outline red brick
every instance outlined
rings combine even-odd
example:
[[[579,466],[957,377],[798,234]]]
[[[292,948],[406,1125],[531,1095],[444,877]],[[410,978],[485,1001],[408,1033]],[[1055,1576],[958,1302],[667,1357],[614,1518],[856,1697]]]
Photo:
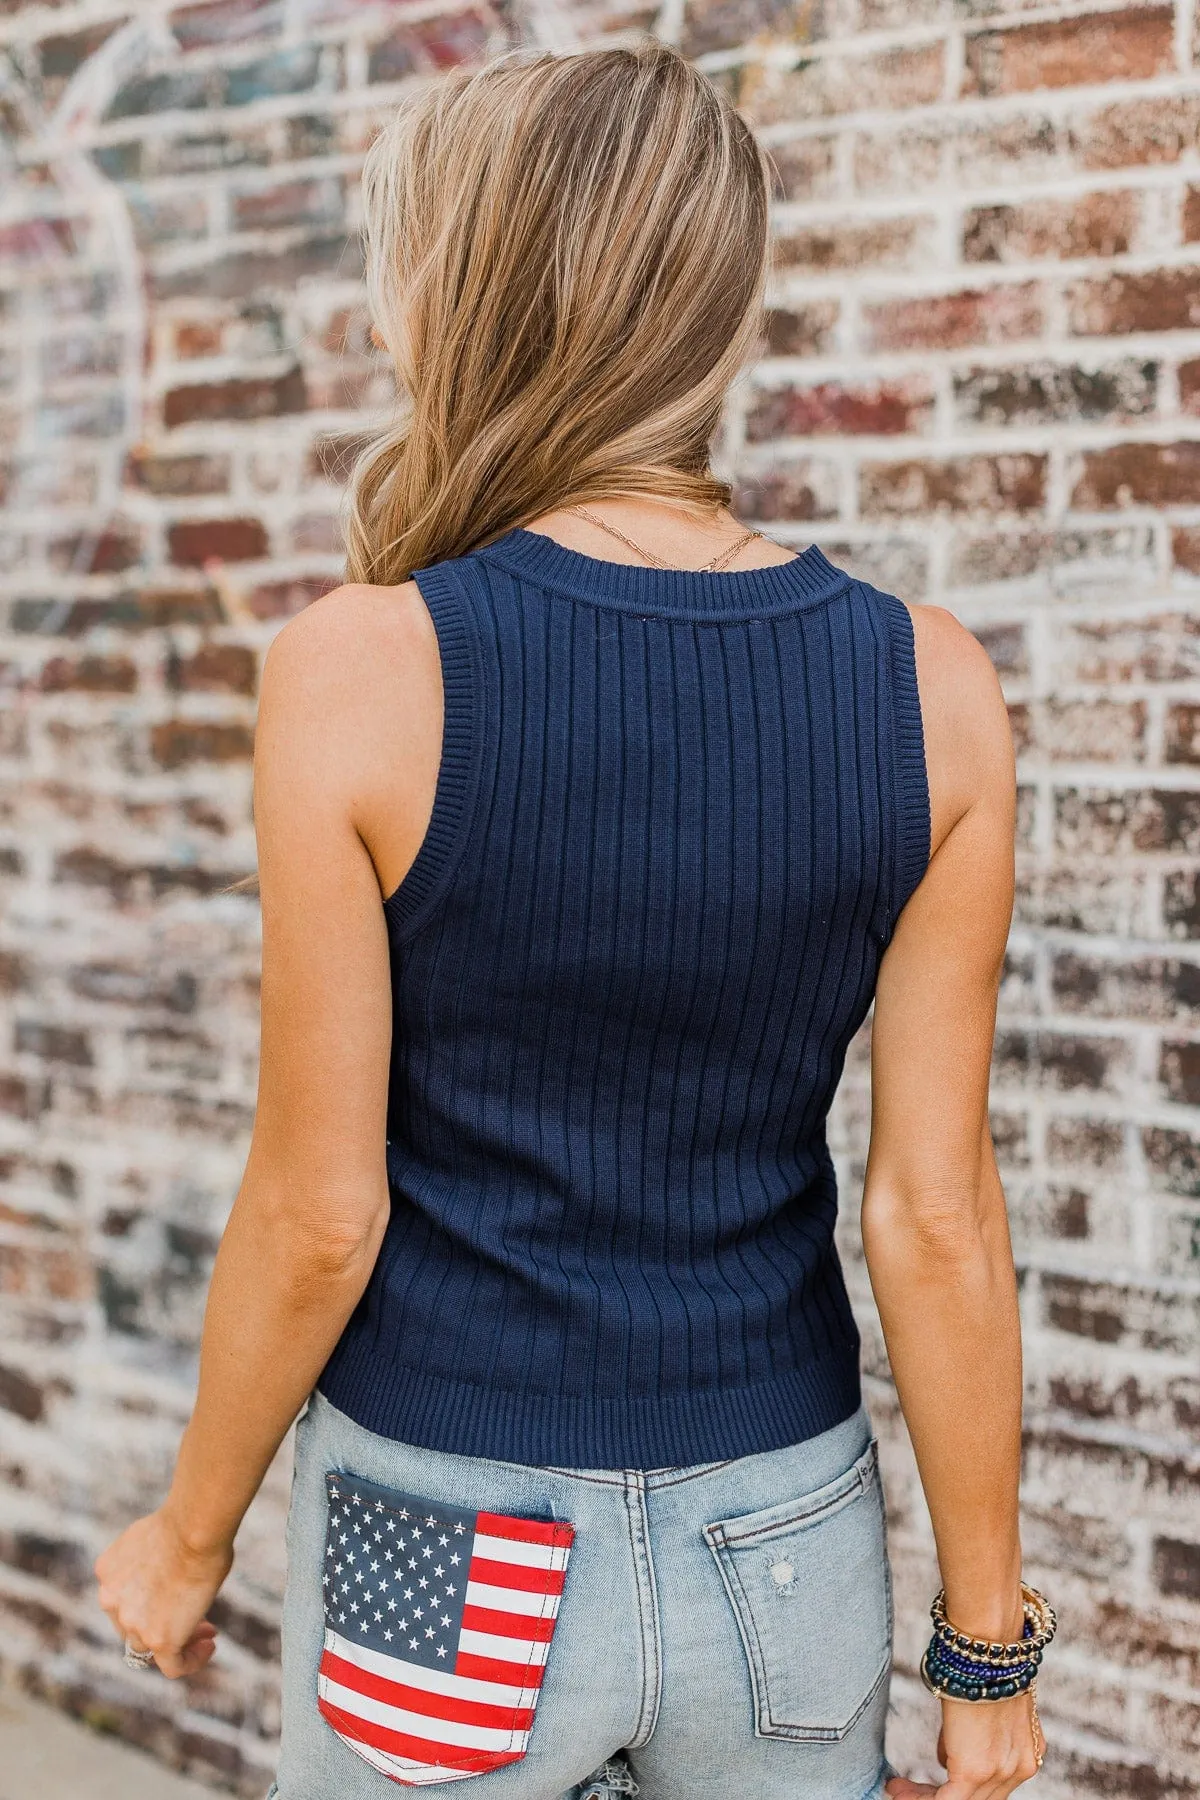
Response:
[[[747,440],[754,443],[775,438],[849,434],[892,435],[923,431],[930,421],[934,400],[928,383],[920,378],[866,386],[827,382],[808,387],[789,387],[763,392],[749,411],[746,423]]]
[[[46,1385],[35,1381],[22,1371],[9,1367],[0,1367],[0,1406],[30,1423],[34,1423],[45,1417],[46,1405]]]
[[[1200,1752],[1200,1704],[1161,1692],[1146,1696],[1146,1724],[1142,1730],[1149,1729],[1155,1743],[1162,1745],[1167,1755],[1172,1753],[1184,1757],[1193,1757]],[[1200,1544],[1172,1546],[1176,1553],[1186,1550],[1195,1563],[1200,1563]],[[1200,1582],[1193,1577],[1193,1586],[1187,1590],[1193,1599],[1200,1590]]]
[[[1066,679],[1114,686],[1134,681],[1183,681],[1200,679],[1200,616],[1191,611],[1145,615],[1130,619],[1102,617],[1090,622],[1078,622],[1062,634],[1058,648],[1059,673]]]
[[[336,554],[344,549],[344,535],[342,521],[339,515],[320,513],[308,510],[295,520],[289,534],[289,544],[293,550],[301,552],[321,552]]]
[[[965,214],[963,226],[963,257],[966,262],[997,262],[1115,256],[1129,251],[1137,216],[1137,196],[1131,192],[1103,192],[1070,199],[1049,199],[972,208]]]
[[[1110,871],[1055,865],[1044,876],[1041,871],[1025,868],[1018,872],[1016,912],[1017,921],[1032,928],[1126,936],[1136,933],[1147,913],[1146,894],[1150,882],[1145,875],[1124,870]]]
[[[264,1663],[275,1664],[280,1657],[281,1635],[278,1623],[232,1601],[227,1594],[222,1594],[210,1605],[209,1616],[217,1629],[226,1633],[229,1642],[237,1644]]]
[[[1021,512],[1039,509],[1045,499],[1046,456],[1025,453],[1013,453],[994,456],[965,456],[948,458],[865,463],[860,470],[860,504],[864,516],[919,514],[930,512]]]
[[[119,374],[124,352],[124,341],[118,333],[85,330],[49,340],[43,344],[41,356],[43,372],[47,380],[52,382],[90,376]]]
[[[137,566],[142,557],[143,547],[140,534],[134,526],[114,524],[97,534],[78,534],[51,543],[48,552],[51,565],[59,569],[90,573],[118,573]]]
[[[1053,1328],[1104,1343],[1119,1342],[1125,1333],[1123,1316],[1112,1290],[1105,1288],[1094,1289],[1086,1282],[1063,1276],[1048,1276],[1042,1281],[1048,1322]]]
[[[153,172],[156,176],[215,175],[233,169],[266,166],[278,156],[278,121],[255,129],[242,124],[230,131],[198,127],[184,135],[151,139],[146,151],[153,156]]]
[[[1044,1030],[1031,1032],[1019,1029],[997,1033],[993,1074],[1002,1085],[1057,1092],[1121,1092],[1130,1075],[1130,1050],[1124,1039],[1112,1036],[1085,1036]]]
[[[1072,493],[1071,505],[1088,509],[1100,509],[1126,505],[1194,505],[1200,502],[1200,441],[1185,441],[1172,444],[1131,443],[1086,453],[1083,458],[1083,469]]]
[[[1179,703],[1168,707],[1166,726],[1165,759],[1168,763],[1200,763],[1200,704]]]
[[[1200,1105],[1200,1043],[1190,1040],[1163,1043],[1160,1052],[1158,1079],[1166,1098],[1176,1103],[1191,1106]]]
[[[1072,121],[1067,129],[1072,156],[1083,168],[1101,170],[1147,165],[1174,165],[1191,150],[1200,135],[1200,94],[1160,95],[1122,100]]]
[[[42,39],[37,48],[43,80],[60,80],[71,77],[81,65],[92,57],[116,27],[118,20],[111,19],[69,34],[52,36]]]
[[[1155,566],[1155,546],[1152,527],[1124,522],[1119,524],[1068,529],[1032,529],[959,532],[953,541],[948,575],[952,586],[990,585],[1036,575],[1053,576],[1082,564],[1100,566],[1106,573],[1119,563],[1129,570],[1131,578],[1147,575]]]
[[[223,340],[223,326],[218,323],[196,322],[184,322],[174,327],[174,353],[180,360],[191,360],[220,354]]]
[[[911,217],[823,224],[792,230],[775,241],[775,263],[780,270],[910,266],[932,238],[932,221],[924,217]]]
[[[316,334],[321,347],[337,356],[354,355],[377,357],[384,354],[376,350],[370,339],[371,320],[368,311],[361,305],[337,307]]]
[[[483,8],[471,9],[403,25],[371,48],[368,77],[371,82],[390,82],[420,71],[443,69],[482,57],[488,45],[491,23]]]
[[[208,231],[208,208],[204,195],[183,193],[160,196],[130,196],[127,202],[137,244],[147,250],[184,240],[197,241],[206,236]]]
[[[748,62],[744,69],[737,103],[754,127],[781,121],[835,116],[864,109],[898,109],[933,103],[941,97],[944,81],[944,50],[941,42],[903,47],[863,55],[835,54],[807,59],[792,69],[782,70]]]
[[[0,949],[0,992],[10,994],[15,993],[30,985],[28,963],[14,952]]]
[[[766,353],[770,355],[815,355],[824,353],[833,345],[840,314],[840,304],[835,300],[818,300],[770,309],[767,315]]]
[[[1144,79],[1170,71],[1174,63],[1174,7],[1162,5],[1072,17],[1057,21],[1027,23],[967,36],[963,92],[986,95]]]
[[[44,665],[40,673],[38,685],[43,692],[132,693],[138,685],[136,665],[127,657],[117,656],[92,655],[75,658],[55,656]]]
[[[1060,423],[1141,417],[1156,410],[1158,371],[1157,364],[1127,359],[1096,370],[1044,362],[1012,368],[987,367],[969,370],[953,378],[955,414],[967,423],[993,426]]]
[[[266,619],[291,616],[340,584],[336,576],[314,576],[295,578],[256,585],[251,591],[247,600],[248,609],[255,618]]]
[[[247,695],[254,694],[257,684],[258,660],[254,651],[244,644],[206,643],[190,656],[169,655],[166,671],[167,687],[175,691],[220,690]]]
[[[739,46],[749,38],[789,37],[795,25],[795,0],[759,0],[752,4],[745,0],[688,0],[685,11],[681,47],[686,56],[692,57]],[[819,36],[820,15],[814,14],[813,23]]]
[[[1040,336],[1043,326],[1043,303],[1040,289],[1032,283],[864,304],[863,325],[868,347],[876,350],[929,349],[952,349],[975,345],[996,344]]]
[[[777,457],[766,472],[742,477],[736,484],[734,506],[739,513],[763,523],[790,520],[805,521],[836,516],[838,492],[837,472],[833,465],[805,459],[795,461]]]
[[[1028,1167],[1030,1159],[1029,1130],[1027,1116],[1006,1112],[997,1106],[990,1112],[990,1127],[999,1165],[1002,1171],[1008,1173]]]
[[[309,92],[316,86],[322,74],[324,59],[319,45],[300,44],[271,52],[250,62],[235,61],[223,70],[218,91],[218,104],[229,106],[249,105],[260,99]]]
[[[205,4],[184,7],[171,13],[169,19],[170,28],[183,51],[218,45],[229,44],[250,38],[278,35],[283,15],[277,0],[206,0]]]
[[[304,374],[298,366],[280,376],[271,378],[236,378],[175,388],[165,393],[163,405],[164,424],[169,428],[196,421],[245,420],[298,413],[307,410],[307,395]]]
[[[1200,359],[1194,359],[1180,365],[1178,372],[1179,397],[1182,409],[1186,412],[1200,415]]]
[[[155,760],[164,768],[173,769],[197,762],[228,762],[250,759],[253,749],[253,730],[242,723],[183,719],[170,719],[153,726],[150,733],[150,747]]]
[[[1081,700],[1051,699],[1029,707],[1027,728],[1028,749],[1045,759],[1068,762],[1136,763],[1144,759],[1147,715],[1144,700],[1124,701],[1106,698]]]
[[[127,468],[132,481],[139,487],[156,496],[166,497],[223,493],[230,489],[231,467],[229,457],[209,454],[155,455],[143,450],[135,450],[128,459]]]
[[[1157,1538],[1153,1547],[1154,1574],[1156,1585],[1162,1594],[1200,1601],[1200,1543],[1186,1543],[1173,1539]],[[1200,1739],[1195,1746],[1200,1747]]]
[[[344,213],[345,202],[340,181],[326,178],[319,180],[299,180],[236,194],[233,201],[233,212],[236,225],[244,229],[279,227],[313,222],[328,223],[340,219]]]
[[[1181,527],[1172,532],[1172,554],[1175,565],[1191,574],[1200,575],[1200,528]]]
[[[266,294],[287,294],[298,282],[315,276],[336,277],[347,282],[359,278],[363,269],[358,239],[339,232],[312,236],[285,245],[234,251],[210,261],[179,268],[150,266],[148,281],[151,296],[155,301],[214,299],[258,301]]]
[[[268,539],[261,521],[253,518],[216,518],[182,521],[172,524],[167,531],[171,561],[177,565],[201,567],[214,558],[232,562],[252,560],[267,555]]]
[[[779,193],[787,202],[828,197],[836,193],[838,177],[835,160],[836,138],[809,136],[770,145],[769,155],[775,171]]]
[[[1200,1142],[1186,1130],[1151,1126],[1141,1132],[1143,1154],[1149,1167],[1154,1185],[1171,1193],[1192,1197],[1200,1195]]]
[[[1020,624],[995,623],[979,627],[974,634],[985,649],[995,669],[1000,676],[1022,677],[1029,673],[1029,654],[1025,628]]]
[[[1073,952],[1061,952],[1051,958],[1051,994],[1059,1010],[1107,1019],[1173,1022],[1178,1025],[1200,1022],[1200,964],[1167,957],[1144,957],[1126,961],[1104,956],[1091,957]]]
[[[1107,856],[1116,854],[1165,852],[1190,855],[1200,853],[1200,793],[1175,789],[1125,789],[1112,791],[1082,787],[1057,789],[1054,798],[1056,847],[1066,856]]]
[[[1046,1142],[1047,1156],[1051,1166],[1072,1169],[1083,1167],[1114,1174],[1122,1172],[1125,1166],[1125,1141],[1123,1126],[1115,1120],[1095,1120],[1082,1117],[1051,1118],[1047,1122]]]
[[[1194,268],[1179,268],[1140,273],[1121,273],[1072,283],[1067,290],[1069,329],[1079,335],[1117,335],[1129,332],[1148,332],[1182,330],[1200,325],[1200,273]]]
[[[962,120],[952,138],[952,166],[959,183],[965,187],[1000,184],[1005,186],[1016,179],[1037,180],[1060,170],[1066,173],[1070,168],[1062,131],[1054,118],[1039,113],[993,118],[986,115]]]
[[[943,179],[943,168],[948,134],[944,126],[930,125],[895,131],[857,134],[854,151],[854,182],[856,190],[863,194],[918,193],[940,185]]]
[[[37,1119],[49,1109],[53,1091],[49,1082],[39,1078],[31,1078],[0,1072],[0,1112],[8,1116],[28,1120]]]
[[[815,537],[829,559],[855,577],[891,592],[904,594],[914,600],[920,600],[929,588],[929,564],[926,546],[899,532],[885,530],[843,537],[822,532]]]
[[[165,588],[150,586],[134,591],[128,590],[105,599],[81,599],[61,603],[50,600],[19,600],[13,603],[11,622],[14,631],[39,633],[49,629],[57,636],[78,637],[94,630],[143,631],[184,624],[203,626],[221,622],[222,614],[216,591],[208,586],[192,588]]]
[[[29,1054],[50,1062],[58,1062],[83,1067],[92,1065],[95,1061],[88,1033],[70,1026],[28,1019],[18,1019],[14,1027],[13,1042],[15,1050],[20,1054]]]
[[[186,893],[203,895],[218,892],[234,879],[234,874],[226,870],[211,870],[194,862],[166,863],[140,863],[123,861],[102,850],[86,846],[61,854],[55,859],[53,878],[56,883],[102,890],[118,902],[156,900],[173,894]]]
[[[318,436],[309,447],[307,462],[307,474],[341,486],[347,479],[357,458],[374,440],[370,433],[347,433]]]

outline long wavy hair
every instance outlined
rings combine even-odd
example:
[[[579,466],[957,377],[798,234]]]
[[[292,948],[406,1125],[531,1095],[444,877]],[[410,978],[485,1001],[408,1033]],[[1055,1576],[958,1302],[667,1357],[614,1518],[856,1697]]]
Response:
[[[730,488],[710,470],[710,454],[727,390],[759,341],[768,250],[769,160],[724,92],[670,47],[649,39],[636,45],[561,54],[514,51],[476,69],[440,76],[408,96],[368,150],[363,176],[368,295],[374,326],[393,360],[401,399],[399,420],[360,455],[351,480],[347,576],[352,581],[394,585],[435,561],[463,554],[552,508],[606,496],[652,493],[709,508],[730,502]]]

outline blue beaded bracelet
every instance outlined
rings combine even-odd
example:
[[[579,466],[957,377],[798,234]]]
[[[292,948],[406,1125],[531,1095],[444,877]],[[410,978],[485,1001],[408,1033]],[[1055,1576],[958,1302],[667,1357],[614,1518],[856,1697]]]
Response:
[[[923,1682],[934,1694],[972,1701],[1005,1700],[1033,1688],[1046,1643],[1053,1637],[1057,1622],[1052,1607],[1038,1591],[1022,1584],[1024,1617],[1021,1640],[1005,1643],[973,1638],[954,1627],[945,1615],[944,1590],[939,1592],[931,1608],[935,1631],[919,1666]]]
[[[932,1691],[949,1697],[975,1701],[1008,1699],[1027,1690],[1036,1677],[1037,1664],[1032,1658],[1023,1665],[978,1663],[973,1664],[957,1657],[952,1658],[935,1636],[921,1661],[921,1674],[926,1686]]]

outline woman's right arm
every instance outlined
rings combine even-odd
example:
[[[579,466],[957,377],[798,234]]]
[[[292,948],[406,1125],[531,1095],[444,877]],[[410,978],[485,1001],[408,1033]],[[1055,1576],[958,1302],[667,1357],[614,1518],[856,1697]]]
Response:
[[[925,875],[903,912],[879,970],[872,1034],[872,1125],[862,1213],[863,1245],[896,1385],[931,1515],[949,1618],[977,1636],[1018,1639],[1023,1623],[1018,1522],[1022,1379],[1017,1290],[1005,1208],[988,1122],[988,1086],[998,990],[1012,908],[1015,789],[1012,746],[1003,698],[984,650],[948,613],[919,607],[914,622],[932,812],[932,853]],[[1026,1693],[1002,1702],[944,1701],[939,1756],[949,1775],[939,1790],[894,1779],[887,1788],[893,1800],[937,1792],[943,1800],[1000,1800],[1036,1772],[1031,1701]]]

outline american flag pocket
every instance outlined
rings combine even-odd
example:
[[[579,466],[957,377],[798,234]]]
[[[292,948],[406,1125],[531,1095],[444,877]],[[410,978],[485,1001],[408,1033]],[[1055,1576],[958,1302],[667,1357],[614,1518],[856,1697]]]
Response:
[[[392,1780],[411,1786],[458,1780],[517,1761],[526,1754],[575,1528],[565,1522],[467,1509],[392,1490],[342,1472],[327,1473],[328,1519],[323,1576],[325,1634],[318,1678],[319,1710],[344,1743]]]

